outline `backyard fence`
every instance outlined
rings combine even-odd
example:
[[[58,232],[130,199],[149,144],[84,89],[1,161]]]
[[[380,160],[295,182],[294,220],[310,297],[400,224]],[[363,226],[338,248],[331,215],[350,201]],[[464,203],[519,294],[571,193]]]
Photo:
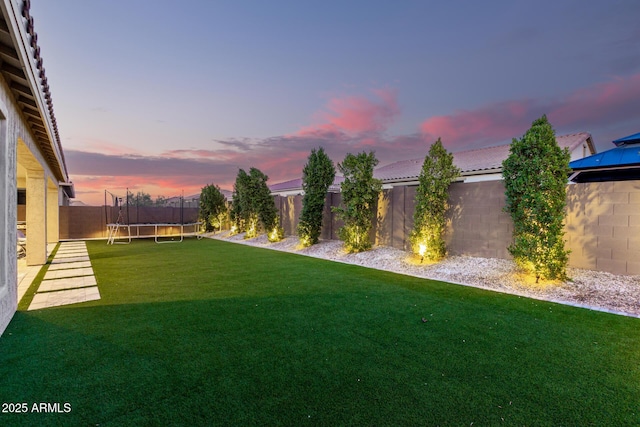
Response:
[[[630,181],[584,183],[567,185],[566,247],[571,250],[568,266],[621,274],[640,275],[640,180]],[[449,254],[509,259],[507,248],[512,241],[513,224],[508,213],[504,212],[505,200],[503,181],[486,181],[471,183],[454,183],[450,186],[446,241]],[[389,246],[403,250],[410,251],[409,235],[412,229],[416,186],[399,186],[381,191],[377,205],[371,239],[377,245]],[[118,215],[117,207],[61,206],[60,211],[60,240],[99,238],[107,238],[106,222],[114,222]],[[183,208],[161,207],[130,207],[128,215],[123,218],[124,223],[165,223],[196,222],[198,215],[198,208]],[[279,212],[280,222],[287,235],[295,235],[302,207],[302,196],[275,196],[274,200]],[[322,239],[338,239],[338,231],[342,224],[330,207],[340,205],[341,197],[339,193],[328,193],[325,205],[322,235]]]
[[[629,181],[584,183],[567,185],[567,215],[565,223],[565,233],[566,247],[571,250],[568,266],[621,274],[635,275],[640,274],[640,181]],[[449,254],[494,258],[511,259],[507,249],[512,241],[513,224],[509,214],[505,212],[505,188],[502,181],[487,181],[471,183],[452,183],[449,192],[449,210],[447,220],[446,241]],[[413,226],[414,201],[417,186],[398,186],[382,191],[376,207],[376,216],[371,234],[372,241],[377,245],[389,246],[403,250],[410,251],[409,235]],[[279,210],[280,220],[286,235],[295,235],[302,207],[302,196],[275,196],[275,203]],[[330,208],[340,204],[340,193],[329,193],[326,199],[322,232],[322,239],[337,239],[338,228],[342,225]]]
[[[59,215],[60,221],[60,240],[85,239],[99,239],[108,237],[107,223],[115,223],[120,213],[122,214],[120,224],[150,224],[167,223],[176,224],[197,222],[198,208],[163,207],[133,206],[120,208],[116,207],[80,206],[61,206]]]

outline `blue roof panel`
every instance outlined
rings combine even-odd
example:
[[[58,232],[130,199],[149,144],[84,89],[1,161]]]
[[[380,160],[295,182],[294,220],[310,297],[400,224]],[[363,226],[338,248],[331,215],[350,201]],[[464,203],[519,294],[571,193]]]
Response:
[[[609,150],[590,156],[570,162],[570,167],[575,170],[590,169],[609,168],[625,166],[632,166],[636,165],[640,166],[640,145],[635,144],[627,145],[628,142]]]
[[[633,144],[640,143],[640,133],[637,133],[632,135],[615,140],[612,142],[617,146],[619,146],[623,144]]]

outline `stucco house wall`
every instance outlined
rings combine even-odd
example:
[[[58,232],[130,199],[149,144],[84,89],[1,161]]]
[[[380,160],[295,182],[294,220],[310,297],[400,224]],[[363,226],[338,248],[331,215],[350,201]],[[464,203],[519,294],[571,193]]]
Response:
[[[16,135],[8,129],[15,127],[6,122],[14,121],[6,105],[6,84],[0,84],[0,151],[0,208],[0,250],[0,334],[4,331],[16,310],[17,306],[17,270],[16,251],[14,246],[16,241],[16,200],[17,196],[16,171],[16,156],[17,144],[10,142],[16,140]]]
[[[17,305],[17,271],[16,248],[17,198],[18,179],[17,181],[18,155],[20,151],[21,166],[28,170],[26,180],[35,181],[40,194],[31,194],[38,197],[31,203],[42,203],[40,212],[47,212],[46,205],[47,186],[52,182],[58,183],[54,173],[40,152],[25,119],[21,113],[4,77],[0,73],[0,139],[3,150],[0,162],[0,185],[2,193],[1,220],[3,227],[1,244],[3,248],[0,261],[1,272],[0,281],[0,333],[4,330],[15,312]],[[41,250],[40,258],[46,259],[46,245],[36,245],[36,236],[39,232],[46,242],[46,219],[33,222],[30,231],[33,243],[29,249],[34,256],[37,250]],[[28,185],[25,180],[24,185]]]
[[[47,243],[57,242],[59,238],[59,204],[67,199],[61,193],[63,185],[70,196],[73,192],[71,184],[67,184],[68,178],[54,114],[51,96],[33,25],[33,19],[29,13],[30,2],[17,0],[0,0],[0,199],[0,290],[0,335],[5,329],[17,308],[17,281],[16,236],[18,215],[17,198],[18,188],[26,189],[26,204],[24,215],[27,226],[27,265],[36,266],[44,264],[47,259]]]

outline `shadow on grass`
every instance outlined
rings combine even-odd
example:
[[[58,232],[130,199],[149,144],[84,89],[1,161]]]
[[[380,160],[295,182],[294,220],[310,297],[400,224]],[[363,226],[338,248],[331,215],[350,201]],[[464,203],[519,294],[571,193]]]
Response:
[[[559,425],[603,424],[630,425],[637,419],[637,403],[640,399],[639,320],[600,313],[298,256],[236,245],[209,243],[170,248],[145,245],[124,250],[126,266],[107,258],[96,258],[94,267],[103,299],[81,305],[18,313],[0,340],[0,394],[9,401],[71,403],[72,411],[66,414],[2,414],[0,421],[9,420],[11,425],[152,425],[156,424],[223,425],[385,425],[451,425],[524,424]]]
[[[476,309],[475,305],[424,298],[390,302],[382,295],[346,292],[331,295],[298,295],[65,308],[18,313],[0,341],[0,394],[11,401],[71,403],[71,414],[11,414],[11,425],[45,425],[224,424],[384,424],[392,420],[394,424],[495,424],[503,418],[510,424],[525,424],[534,419],[542,424],[605,423],[630,424],[640,393],[637,379],[640,358],[633,348],[638,338],[636,319],[603,315],[579,325],[565,325],[546,309],[534,311],[538,318],[507,310],[496,315]]]

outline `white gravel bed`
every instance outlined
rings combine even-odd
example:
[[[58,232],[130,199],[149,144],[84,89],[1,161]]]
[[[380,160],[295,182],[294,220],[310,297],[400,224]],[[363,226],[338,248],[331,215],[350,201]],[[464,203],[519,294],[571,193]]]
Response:
[[[244,234],[229,236],[227,232],[208,236],[208,237],[233,242],[299,254],[419,277],[438,280],[570,305],[635,317],[640,317],[640,276],[625,276],[589,270],[569,268],[568,273],[571,280],[564,282],[547,282],[536,284],[535,280],[519,273],[514,262],[509,260],[463,256],[452,256],[438,263],[431,264],[421,263],[417,256],[398,249],[387,247],[375,247],[369,251],[353,254],[344,253],[342,242],[333,240],[324,241],[307,248],[300,248],[297,237],[289,237],[277,243],[270,243],[265,235],[250,239],[244,239]]]

